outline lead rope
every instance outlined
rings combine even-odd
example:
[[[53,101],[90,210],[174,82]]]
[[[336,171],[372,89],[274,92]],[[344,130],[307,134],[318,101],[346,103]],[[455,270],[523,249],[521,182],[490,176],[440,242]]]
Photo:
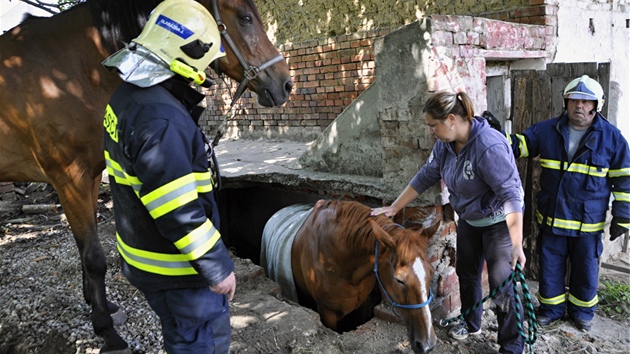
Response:
[[[516,306],[516,313],[518,326],[521,337],[523,337],[529,353],[534,353],[533,348],[538,336],[538,326],[531,295],[528,287],[525,281],[524,273],[521,267],[520,263],[516,263],[516,268],[503,283],[493,290],[488,295],[458,316],[452,318],[440,320],[440,324],[443,328],[450,323],[457,320],[462,320],[466,315],[475,310],[487,300],[496,296],[498,292],[510,283],[512,283],[513,287]],[[518,283],[521,284],[525,305],[525,319],[523,322],[527,322],[528,326],[528,334],[522,324],[520,312],[521,304],[518,291]]]

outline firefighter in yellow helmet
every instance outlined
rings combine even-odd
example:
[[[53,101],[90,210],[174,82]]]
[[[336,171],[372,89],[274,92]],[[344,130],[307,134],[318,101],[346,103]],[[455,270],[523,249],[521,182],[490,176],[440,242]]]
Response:
[[[228,301],[232,299],[236,286],[233,263],[219,233],[219,213],[207,155],[207,140],[196,123],[203,109],[197,105],[205,97],[190,86],[191,81],[199,85],[208,85],[204,71],[212,61],[224,56],[216,23],[208,11],[195,0],[165,0],[154,9],[141,34],[123,49],[106,59],[102,64],[116,70],[124,81],[109,100],[104,119],[104,152],[110,181],[115,213],[117,248],[121,256],[123,273],[132,284],[142,291],[150,305],[160,318],[165,349],[169,354],[186,353],[228,353],[231,339],[230,320]]]
[[[523,133],[510,136],[515,157],[539,157],[542,169],[540,177],[540,191],[537,196],[536,215],[539,228],[537,247],[539,258],[539,289],[538,298],[540,302],[537,319],[540,326],[545,326],[568,315],[578,329],[589,332],[598,301],[597,293],[599,261],[603,248],[602,237],[612,194],[612,222],[609,229],[610,241],[615,240],[630,228],[630,152],[627,141],[618,129],[606,120],[600,112],[604,104],[604,91],[598,82],[586,74],[571,81],[563,91],[564,106],[565,110],[560,116],[537,123],[527,129]],[[565,286],[568,260],[571,269],[567,292]]]

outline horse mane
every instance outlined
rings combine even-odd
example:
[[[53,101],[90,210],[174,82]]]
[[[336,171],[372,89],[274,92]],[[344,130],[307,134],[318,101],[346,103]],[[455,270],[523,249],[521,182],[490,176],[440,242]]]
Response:
[[[368,220],[369,218],[373,218],[380,227],[396,238],[401,252],[417,252],[418,247],[426,256],[426,251],[429,239],[416,230],[411,229],[407,229],[395,223],[390,219],[384,215],[370,216],[370,208],[358,202],[341,203],[340,201],[327,201],[326,207],[335,209],[336,219],[336,224],[346,229],[337,234],[352,236],[348,237],[341,241],[346,249],[350,250],[357,255],[362,255],[374,252],[374,246],[376,243],[376,238]],[[413,254],[401,254],[401,256],[409,258]]]
[[[86,3],[90,8],[94,24],[98,30],[105,46],[110,52],[114,52],[130,42],[139,35],[147,20],[151,11],[163,0],[87,0]]]
[[[338,233],[341,235],[352,235],[354,237],[346,237],[341,241],[346,250],[350,250],[357,255],[362,255],[374,252],[374,247],[376,239],[373,235],[373,231],[368,219],[373,218],[381,227],[394,236],[407,235],[417,237],[395,237],[406,245],[405,250],[409,247],[413,247],[412,243],[423,242],[427,242],[426,238],[420,236],[417,231],[402,228],[401,226],[396,224],[388,218],[382,215],[374,217],[370,215],[371,208],[358,202],[347,202],[343,203],[337,200],[330,200],[325,202],[322,208],[329,208],[334,209],[336,217],[335,223],[347,229]]]

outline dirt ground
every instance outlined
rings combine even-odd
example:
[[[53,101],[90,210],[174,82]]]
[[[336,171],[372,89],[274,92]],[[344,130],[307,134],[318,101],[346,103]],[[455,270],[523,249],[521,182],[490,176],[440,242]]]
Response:
[[[97,353],[102,341],[92,333],[88,307],[84,304],[81,293],[80,263],[74,242],[62,212],[24,214],[19,207],[24,204],[56,204],[55,192],[43,184],[15,202],[0,202],[0,301],[3,305],[0,309],[0,354],[37,353]],[[265,277],[262,269],[248,260],[235,257],[237,281],[237,292],[231,304],[232,353],[411,353],[404,326],[386,319],[392,318],[387,306],[381,306],[377,316],[354,331],[338,334],[322,326],[316,313],[291,302],[283,300],[277,285]],[[114,227],[108,189],[104,188],[101,194],[98,217],[101,242],[108,260],[107,289],[109,299],[122,307],[128,319],[116,327],[135,353],[162,353],[159,321],[149,308],[141,294],[126,281],[120,272],[114,238]],[[599,313],[594,320],[592,332],[579,332],[569,321],[559,321],[550,327],[541,329],[532,351],[537,353],[630,353],[630,327],[628,321],[608,318]],[[447,329],[436,326],[438,344],[432,353],[496,353],[496,317],[488,302],[485,307],[482,336],[456,341],[448,338]],[[629,281],[627,274],[603,269],[602,279]],[[537,289],[537,282],[527,281],[533,294]]]

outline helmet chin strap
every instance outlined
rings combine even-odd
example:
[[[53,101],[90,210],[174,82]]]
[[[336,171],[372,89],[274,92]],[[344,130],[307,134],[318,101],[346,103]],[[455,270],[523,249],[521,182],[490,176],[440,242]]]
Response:
[[[204,87],[209,88],[215,84],[215,82],[206,76],[205,72],[196,70],[195,68],[188,65],[176,59],[174,59],[170,64],[170,70],[179,75],[187,79],[193,80],[195,84]]]

